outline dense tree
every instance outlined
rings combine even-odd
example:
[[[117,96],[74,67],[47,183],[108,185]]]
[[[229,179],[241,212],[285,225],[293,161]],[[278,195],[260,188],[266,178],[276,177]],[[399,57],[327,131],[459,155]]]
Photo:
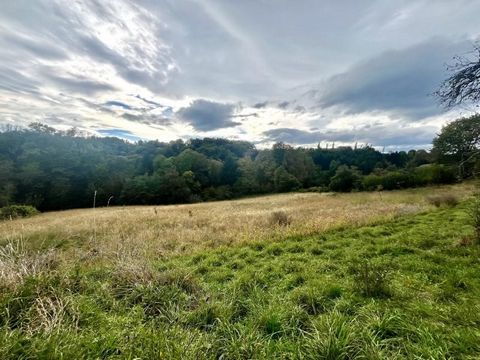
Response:
[[[423,150],[383,154],[370,147],[315,149],[295,148],[287,144],[277,143],[270,149],[257,150],[252,143],[209,138],[165,143],[156,141],[141,141],[134,144],[115,138],[103,138],[87,137],[77,130],[67,131],[58,131],[42,124],[33,124],[28,130],[6,129],[0,136],[0,206],[15,204],[27,204],[37,206],[41,211],[92,206],[93,194],[97,191],[96,206],[106,206],[108,201],[113,205],[132,204],[163,204],[232,198],[245,195],[289,191],[311,187],[312,191],[324,190],[349,191],[365,187],[369,189],[387,189],[454,181],[450,166],[433,166],[431,153]],[[478,118],[462,130],[469,136],[477,134],[472,126],[478,123]],[[442,140],[446,135],[441,135],[436,142],[436,149],[445,149]],[[470,154],[478,143],[473,141],[475,145],[464,152]],[[445,154],[454,157],[456,152],[447,150]],[[469,143],[466,135],[460,141]]]
[[[256,176],[255,165],[253,161],[250,157],[244,157],[238,160],[238,170],[240,175],[236,182],[234,186],[235,191],[241,195],[254,194],[258,192],[259,187]]]
[[[443,127],[439,135],[433,141],[434,149],[434,153],[438,156],[440,161],[453,162],[459,166],[460,175],[464,177],[472,174],[473,168],[475,163],[480,157],[480,115],[477,114],[470,117],[462,118],[454,121]]]
[[[361,181],[360,174],[356,168],[351,168],[345,165],[340,165],[336,170],[335,175],[331,179],[330,184],[330,188],[334,191],[349,192],[355,188],[359,189],[359,185]]]
[[[300,188],[301,184],[299,180],[293,175],[288,172],[283,166],[279,166],[274,173],[274,178],[275,190],[278,192],[282,192],[291,191]]]

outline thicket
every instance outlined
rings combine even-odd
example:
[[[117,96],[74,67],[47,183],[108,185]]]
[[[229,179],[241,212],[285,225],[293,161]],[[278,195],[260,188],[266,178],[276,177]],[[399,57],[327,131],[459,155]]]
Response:
[[[27,205],[11,205],[0,208],[0,220],[5,220],[10,219],[12,220],[18,218],[29,217],[35,215],[39,213],[38,210],[31,206]]]

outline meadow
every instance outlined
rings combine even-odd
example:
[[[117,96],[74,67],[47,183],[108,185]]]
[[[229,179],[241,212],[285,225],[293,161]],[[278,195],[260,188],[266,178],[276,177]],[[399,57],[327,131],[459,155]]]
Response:
[[[474,232],[469,211],[474,184],[464,184],[397,191],[343,194],[293,193],[226,201],[185,205],[99,208],[46,213],[29,218],[0,222],[0,359],[34,358],[197,359],[477,359],[480,355],[480,247],[471,241]],[[451,197],[459,200],[436,204],[434,200]]]

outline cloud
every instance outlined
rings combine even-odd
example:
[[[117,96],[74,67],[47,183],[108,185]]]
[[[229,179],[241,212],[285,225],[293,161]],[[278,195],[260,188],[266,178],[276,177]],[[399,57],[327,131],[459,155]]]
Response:
[[[253,141],[261,140],[264,132],[271,130],[269,136],[290,138],[294,141],[306,141],[318,136],[355,138],[355,134],[343,131],[345,115],[356,114],[361,123],[370,113],[396,120],[402,134],[407,133],[408,124],[430,116],[432,123],[441,124],[443,114],[430,94],[445,76],[444,65],[453,56],[470,49],[468,41],[479,36],[477,21],[480,2],[462,0],[461,5],[447,1],[409,0],[397,2],[384,2],[377,0],[314,1],[310,0],[288,1],[245,1],[99,0],[83,1],[55,0],[18,1],[4,2],[0,15],[0,122],[22,124],[32,121],[46,121],[49,125],[74,126],[85,129],[125,129],[153,139],[199,136],[207,130],[210,136],[238,137]],[[386,135],[389,129],[364,135],[356,123],[357,137],[370,138]],[[425,139],[412,133],[412,139],[424,143]],[[298,130],[278,133],[277,128]],[[391,135],[392,143],[403,141]],[[320,129],[303,133],[308,128]]]
[[[96,131],[102,135],[103,135],[111,137],[116,137],[132,141],[137,141],[142,140],[142,138],[137,136],[130,131],[121,129],[101,129]]]
[[[444,38],[436,38],[401,50],[390,50],[370,59],[361,62],[351,67],[345,72],[331,77],[317,90],[310,93],[311,97],[316,98],[317,104],[322,108],[336,107],[348,114],[355,114],[364,112],[381,111],[389,112],[416,120],[441,113],[442,110],[432,95],[446,76],[445,65],[454,55],[464,52],[472,45],[467,42],[451,42]]]
[[[356,129],[336,130],[323,130],[309,131],[290,128],[279,128],[268,130],[263,133],[265,137],[264,141],[284,142],[291,144],[300,145],[315,144],[320,142],[361,143],[367,143],[376,146],[386,146],[386,145],[402,147],[403,146],[429,146],[438,128],[428,125],[413,127],[403,126],[399,124],[391,125],[364,126]]]
[[[70,77],[51,74],[45,74],[45,76],[55,84],[60,90],[70,92],[78,93],[88,95],[94,95],[99,92],[104,92],[117,90],[114,86],[109,84],[78,76],[76,77]]]
[[[35,56],[46,59],[53,60],[62,60],[68,58],[68,54],[63,50],[54,44],[51,44],[44,41],[40,42],[38,38],[30,38],[26,36],[21,36],[17,34],[9,33],[0,34],[0,42],[4,47],[13,48],[20,52],[25,51]]]
[[[15,93],[20,93],[39,94],[38,89],[39,91],[40,82],[30,77],[25,75],[21,72],[0,65],[0,89],[10,92]]]
[[[266,107],[267,107],[268,103],[269,102],[265,101],[263,102],[255,103],[252,107],[256,109],[262,109]]]
[[[233,121],[232,120],[234,105],[214,102],[201,99],[192,102],[188,107],[184,107],[178,110],[176,114],[179,118],[190,124],[195,130],[207,132],[218,129],[232,127],[240,125],[241,123]]]
[[[124,109],[129,110],[133,108],[130,105],[123,103],[119,101],[108,101],[103,105],[115,107],[120,107]]]
[[[163,116],[161,115],[145,113],[141,114],[135,114],[125,113],[121,115],[121,117],[130,121],[146,124],[151,124],[165,126],[171,125],[172,123],[171,119]]]
[[[146,103],[155,107],[163,107],[160,103],[150,100],[147,99],[137,94],[134,97],[141,100]]]

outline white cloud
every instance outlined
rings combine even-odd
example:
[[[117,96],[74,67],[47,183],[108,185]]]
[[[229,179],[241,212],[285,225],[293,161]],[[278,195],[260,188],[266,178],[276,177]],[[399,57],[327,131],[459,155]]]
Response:
[[[447,75],[443,71],[447,58],[466,49],[469,41],[478,37],[477,15],[480,11],[480,3],[471,1],[408,1],[388,2],[377,0],[359,1],[274,0],[246,1],[194,0],[120,0],[114,1],[19,0],[2,4],[0,21],[0,122],[23,125],[35,120],[58,126],[74,126],[94,132],[103,129],[123,130],[142,138],[168,140],[198,136],[222,136],[260,142],[287,134],[293,143],[321,133],[346,139],[361,138],[371,143],[387,125],[396,135],[384,138],[393,146],[402,145],[401,136],[413,146],[421,146],[453,114],[443,114],[426,92]],[[417,126],[421,137],[411,136]]]

